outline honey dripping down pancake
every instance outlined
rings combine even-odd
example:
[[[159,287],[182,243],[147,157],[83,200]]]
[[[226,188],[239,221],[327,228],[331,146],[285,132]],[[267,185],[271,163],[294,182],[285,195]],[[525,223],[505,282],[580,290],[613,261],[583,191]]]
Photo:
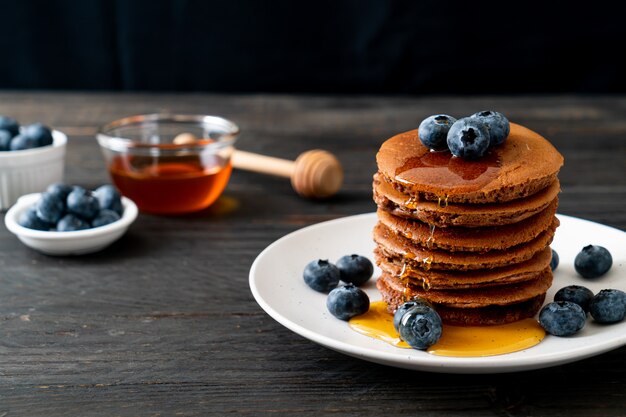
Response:
[[[452,155],[449,150],[433,151],[421,143],[417,129],[399,134],[384,142],[376,156],[378,170],[373,177],[373,198],[377,205],[378,222],[373,231],[375,261],[382,272],[376,284],[383,300],[378,308],[387,311],[388,318],[403,302],[417,298],[428,300],[447,327],[454,326],[521,326],[534,335],[530,339],[537,343],[545,334],[533,318],[542,305],[552,281],[550,245],[559,222],[556,216],[560,187],[557,176],[564,159],[547,140],[527,128],[511,123],[509,135],[503,143],[491,146],[477,159],[465,159]]]

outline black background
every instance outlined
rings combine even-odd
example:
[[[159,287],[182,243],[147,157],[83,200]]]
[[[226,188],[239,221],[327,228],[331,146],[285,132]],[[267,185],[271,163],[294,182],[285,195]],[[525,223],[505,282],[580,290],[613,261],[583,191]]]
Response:
[[[623,7],[617,2],[509,2],[353,0],[275,1],[248,0],[212,1],[188,0],[2,0],[0,31],[0,89],[55,89],[303,93],[434,94],[600,93],[626,93],[626,26]]]

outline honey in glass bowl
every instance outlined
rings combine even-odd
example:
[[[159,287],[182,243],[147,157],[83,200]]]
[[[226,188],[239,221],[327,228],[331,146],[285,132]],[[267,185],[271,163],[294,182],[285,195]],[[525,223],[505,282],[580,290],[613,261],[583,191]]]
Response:
[[[186,115],[146,115],[126,118],[111,123],[101,128],[98,138],[113,182],[122,194],[134,201],[141,211],[158,214],[177,214],[198,211],[208,207],[221,195],[229,180],[232,168],[230,159],[239,130],[235,124],[219,117]],[[183,132],[189,136],[203,139],[178,143],[174,140]]]

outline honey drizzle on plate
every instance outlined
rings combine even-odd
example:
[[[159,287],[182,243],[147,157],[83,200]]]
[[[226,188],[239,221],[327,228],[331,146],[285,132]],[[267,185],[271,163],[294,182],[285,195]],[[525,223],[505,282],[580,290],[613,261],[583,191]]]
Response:
[[[441,339],[426,351],[431,354],[441,356],[464,357],[478,357],[498,355],[519,351],[537,345],[545,336],[545,332],[535,319],[526,319],[512,323],[495,326],[474,326],[470,327],[456,326],[444,324]],[[385,342],[400,348],[411,348],[408,344],[402,341],[393,326],[393,316],[387,311],[387,304],[383,301],[371,302],[369,311],[364,314],[350,319],[349,326],[359,333]]]

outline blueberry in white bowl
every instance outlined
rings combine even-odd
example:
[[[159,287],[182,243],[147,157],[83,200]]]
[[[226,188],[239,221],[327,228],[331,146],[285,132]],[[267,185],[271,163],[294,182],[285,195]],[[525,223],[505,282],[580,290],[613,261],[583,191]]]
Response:
[[[0,129],[0,151],[6,151],[10,150],[10,144],[13,137],[10,132],[6,130]]]
[[[121,202],[120,198],[121,196],[119,192],[115,187],[110,184],[106,184],[101,186],[94,190],[94,196],[98,199],[101,209],[105,209],[113,211],[120,215],[122,214],[122,209]]]
[[[98,199],[94,196],[92,192],[76,185],[67,196],[66,203],[67,211],[87,221],[90,221],[97,216],[100,210],[100,205]]]
[[[0,115],[0,130],[5,130],[11,134],[11,138],[18,135],[20,131],[20,127],[18,122],[14,119],[10,117],[6,116]]]

